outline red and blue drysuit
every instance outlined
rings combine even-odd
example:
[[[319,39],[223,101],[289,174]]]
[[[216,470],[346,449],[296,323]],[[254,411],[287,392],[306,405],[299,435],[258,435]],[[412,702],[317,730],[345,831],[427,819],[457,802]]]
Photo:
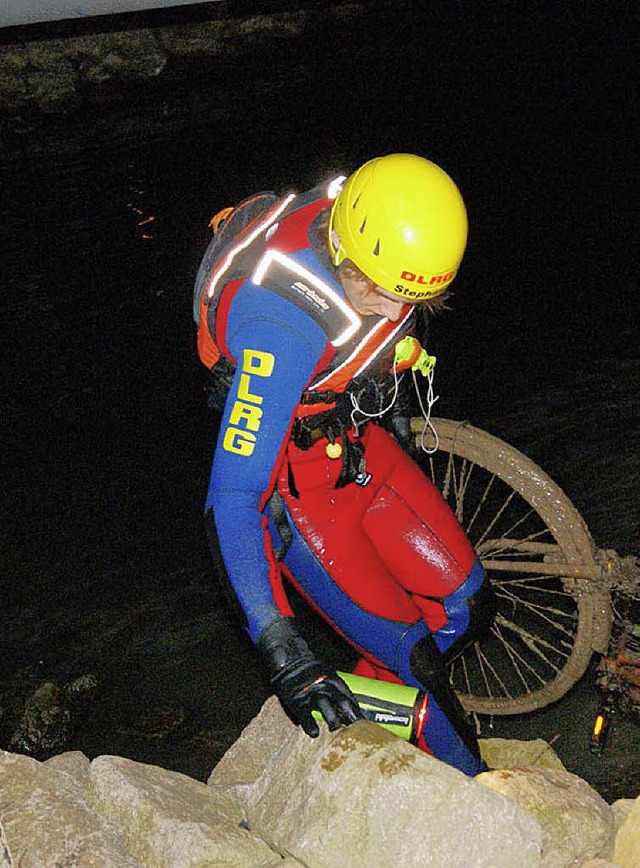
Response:
[[[214,369],[220,352],[233,372],[223,412],[206,502],[229,581],[246,618],[248,634],[254,642],[275,619],[292,615],[283,584],[284,576],[362,656],[356,673],[405,683],[430,692],[423,748],[471,775],[482,768],[473,738],[453,716],[460,715],[447,680],[440,693],[433,688],[433,654],[421,654],[428,644],[442,653],[454,648],[468,629],[471,615],[484,587],[484,572],[470,544],[441,495],[389,433],[363,415],[350,415],[371,382],[386,383],[380,403],[393,399],[393,351],[396,343],[413,328],[414,311],[408,304],[397,324],[378,316],[361,317],[350,307],[314,226],[331,201],[316,190],[276,204],[241,234],[232,254],[217,252],[214,280],[209,265],[200,307],[199,350],[205,365]],[[287,534],[281,533],[283,513]],[[436,677],[446,680],[441,668]]]

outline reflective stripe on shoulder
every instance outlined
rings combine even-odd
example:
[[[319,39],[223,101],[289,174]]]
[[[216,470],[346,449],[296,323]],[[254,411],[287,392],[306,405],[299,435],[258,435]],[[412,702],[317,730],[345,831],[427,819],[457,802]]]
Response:
[[[318,276],[289,256],[271,248],[262,256],[252,276],[252,282],[257,285],[280,289],[287,287],[289,297],[317,318],[324,319],[331,329],[330,342],[335,347],[339,347],[348,342],[357,332],[361,325],[361,318],[332,287]]]
[[[214,296],[217,288],[221,283],[222,279],[232,265],[237,256],[275,223],[293,200],[296,198],[295,194],[290,194],[270,210],[266,214],[255,226],[251,231],[241,238],[239,242],[231,247],[221,260],[217,267],[212,272],[206,291],[206,296],[210,301]]]
[[[397,323],[392,323],[388,320],[382,319],[367,332],[348,356],[319,379],[313,382],[309,388],[315,390],[320,389],[338,391],[342,391],[350,381],[356,378],[367,368],[405,332],[407,322],[413,314],[411,307]]]

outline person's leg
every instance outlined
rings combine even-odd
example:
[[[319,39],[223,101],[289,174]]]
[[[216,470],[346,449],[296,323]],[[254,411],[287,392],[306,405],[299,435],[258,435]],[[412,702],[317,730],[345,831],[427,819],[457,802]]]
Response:
[[[352,674],[376,680],[385,681],[391,683],[402,684],[404,683],[400,677],[390,670],[362,656],[352,669]]]
[[[482,770],[475,733],[448,679],[445,664],[489,628],[495,614],[495,598],[480,562],[457,520],[440,494],[415,463],[380,429],[372,428],[367,446],[369,471],[384,478],[362,521],[362,527],[398,583],[409,592],[430,630],[430,635],[408,637],[398,658],[405,661],[396,670],[405,683],[426,687],[430,693],[431,713],[427,717],[425,732],[427,742],[447,746],[452,764]],[[463,745],[450,736],[451,724]]]
[[[357,673],[410,684],[430,693],[425,737],[435,755],[472,775],[481,769],[475,739],[447,679],[440,656],[426,624],[427,616],[422,605],[425,590],[431,590],[427,578],[407,580],[417,570],[433,576],[435,606],[443,628],[451,627],[440,599],[439,591],[455,592],[468,578],[467,572],[475,563],[473,550],[445,506],[438,495],[437,531],[446,539],[440,542],[433,527],[425,528],[417,510],[407,509],[402,498],[397,497],[393,481],[397,464],[404,465],[392,448],[389,461],[379,457],[375,448],[366,468],[374,474],[371,483],[362,489],[354,484],[335,490],[327,478],[335,470],[320,451],[295,456],[292,464],[296,496],[290,489],[291,473],[282,474],[279,486],[290,517],[294,536],[284,561],[297,587],[340,633],[362,652],[367,663],[360,663]],[[381,535],[396,544],[379,546],[373,529],[381,518]],[[432,487],[427,492],[429,502],[434,501]],[[368,522],[372,513],[379,517]]]
[[[329,624],[364,656],[355,668],[355,674],[414,686],[428,694],[424,725],[418,747],[471,776],[483,771],[475,736],[453,691],[444,668],[442,656],[438,650],[426,624],[408,596],[403,610],[396,619],[375,614],[359,605],[334,580],[329,570],[337,561],[329,557],[326,568],[295,525],[292,542],[284,561],[292,582]],[[355,543],[350,548],[354,569],[360,569],[365,559],[362,555],[363,549]],[[396,599],[393,582],[387,601],[392,605]],[[410,622],[403,619],[410,610],[416,619]],[[378,590],[384,586],[377,581]]]
[[[480,563],[462,528],[439,492],[385,431],[371,425],[366,434],[366,461],[373,478],[364,488],[352,483],[340,489],[333,488],[341,462],[328,460],[320,443],[308,451],[290,450],[290,462],[277,483],[288,513],[311,550],[330,575],[332,581],[359,609],[385,619],[410,623],[423,618],[441,651],[449,658],[459,652],[465,641],[475,637],[489,625],[494,610],[492,594]],[[295,478],[295,495],[288,484]],[[386,659],[383,664],[393,669],[393,663]]]
[[[490,626],[495,610],[493,594],[481,564],[461,526],[440,493],[420,469],[385,432],[372,426],[367,446],[368,467],[379,479],[378,491],[362,518],[362,528],[372,542],[382,561],[393,574],[394,578],[411,596],[434,636],[438,649],[451,659]]]
[[[426,693],[424,711],[418,724],[416,746],[424,752],[431,754],[473,776],[486,769],[480,758],[476,736],[465,714],[449,684],[446,674],[443,670],[443,659],[430,636],[425,636],[423,642],[417,643],[412,654],[417,680],[416,685]],[[362,657],[352,670],[354,675],[400,684],[406,684],[398,675]],[[426,685],[431,685],[431,689],[427,689]]]

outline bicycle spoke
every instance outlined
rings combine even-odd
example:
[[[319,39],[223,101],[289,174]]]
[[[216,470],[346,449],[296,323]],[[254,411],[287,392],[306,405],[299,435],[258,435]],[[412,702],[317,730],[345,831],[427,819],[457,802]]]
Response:
[[[499,625],[494,625],[494,631],[504,645],[510,657],[518,660],[522,666],[530,672],[537,680],[541,685],[545,685],[546,680],[528,661],[524,656],[523,656],[505,639],[500,630]],[[531,688],[525,680],[519,671],[520,676],[525,682],[528,691]]]
[[[439,488],[439,490],[443,491],[443,488],[437,484],[437,480],[435,466],[435,462],[432,454],[428,457],[429,473],[429,477],[434,485]]]
[[[486,695],[492,696],[491,689],[488,682],[486,672],[483,661],[486,659],[482,653],[478,643],[474,643],[474,648],[479,663],[481,676],[485,686],[486,690]]]
[[[446,469],[441,490],[446,500],[448,500],[450,494],[451,480],[455,475],[455,468],[453,455],[449,455],[446,467]]]
[[[533,532],[518,540],[511,538],[508,531],[503,534],[505,544],[501,545],[503,539],[493,539],[491,542],[493,547],[486,547],[478,546],[481,550],[481,557],[487,559],[490,557],[496,560],[501,557],[507,558],[519,555],[532,557],[532,552],[524,546],[529,546],[541,537],[548,535],[548,530],[544,528],[536,532]]]
[[[510,660],[512,665],[518,676],[525,690],[529,690],[529,685],[522,673],[515,654],[509,643],[504,638],[498,626],[494,625],[492,631],[502,643],[505,650]]]
[[[517,596],[511,592],[506,586],[499,585],[496,590],[496,594],[503,599],[508,600],[513,603],[515,608],[519,605],[533,612],[542,618],[551,614],[573,621],[576,619],[574,614],[551,606],[547,604],[541,605],[535,602],[528,600],[521,596]],[[566,630],[566,626],[562,624],[557,624],[550,618],[549,623],[561,630]]]
[[[476,642],[474,645],[474,649],[482,672],[483,678],[487,687],[487,695],[490,696],[492,695],[490,687],[488,685],[485,668],[490,670],[495,679],[503,690],[504,694],[507,696],[511,696],[510,692],[487,657],[482,651],[480,643]]]
[[[534,515],[534,511],[530,509],[512,524],[502,535],[503,537],[510,538],[516,529],[521,526]],[[530,541],[548,532],[546,528],[545,528],[535,533],[530,535],[522,540],[522,542]]]
[[[452,462],[453,498],[455,507],[454,510],[456,517],[461,525],[464,525],[463,504],[464,506],[464,494],[466,487],[466,481],[468,481],[468,463],[465,459],[460,465],[458,472],[456,474],[455,463]]]
[[[512,501],[515,496],[515,492],[511,491],[504,502],[496,512],[491,522],[477,542],[480,546],[484,540],[496,525],[499,520]]]
[[[496,582],[496,585],[501,588],[504,586],[515,586],[526,589],[528,591],[560,596],[567,600],[573,600],[573,596],[564,590],[558,590],[554,588],[540,586],[540,581],[549,581],[549,576],[537,576],[523,576],[516,579],[503,580]]]
[[[535,636],[524,628],[506,619],[500,618],[501,625],[506,627],[516,633],[522,642],[534,653],[542,659],[554,670],[559,671],[559,668],[548,659],[541,649],[543,648],[553,651],[566,659],[569,655],[565,654],[548,642],[539,636]]]
[[[466,660],[466,658],[464,655],[460,658],[464,674],[465,685],[465,689],[467,693],[472,693],[471,687],[471,683],[469,677]],[[453,684],[453,678],[452,681]]]
[[[480,515],[480,513],[484,504],[487,500],[496,477],[493,475],[489,480],[485,487],[482,499],[479,499],[476,507],[468,523],[465,528],[467,535],[471,538],[472,534],[472,530],[476,522]]]
[[[570,614],[557,609],[549,609],[526,601],[512,595],[505,594],[499,595],[512,601],[517,605],[519,604],[545,621],[559,632],[573,639],[575,633],[564,625],[553,620],[548,614],[549,611],[559,617],[565,618],[571,621],[576,621],[575,617]],[[571,647],[571,642],[567,647]]]

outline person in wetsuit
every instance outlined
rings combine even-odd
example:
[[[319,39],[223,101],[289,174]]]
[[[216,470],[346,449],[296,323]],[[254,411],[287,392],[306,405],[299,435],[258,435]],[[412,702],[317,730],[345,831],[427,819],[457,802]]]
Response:
[[[406,359],[397,349],[415,330],[417,312],[440,304],[458,270],[466,246],[467,218],[462,196],[452,179],[434,163],[413,154],[391,154],[370,160],[349,176],[300,194],[258,194],[213,218],[214,235],[199,270],[194,304],[200,357],[215,379],[222,415],[204,513],[209,539],[239,606],[249,635],[266,666],[274,690],[288,715],[313,738],[320,730],[311,712],[319,711],[331,730],[360,718],[359,706],[344,681],[318,658],[298,630],[284,587],[289,581],[361,655],[355,673],[420,688],[429,698],[420,747],[472,776],[483,768],[474,734],[449,683],[445,662],[488,625],[493,614],[492,594],[479,559],[444,499],[384,424],[396,403]]]

